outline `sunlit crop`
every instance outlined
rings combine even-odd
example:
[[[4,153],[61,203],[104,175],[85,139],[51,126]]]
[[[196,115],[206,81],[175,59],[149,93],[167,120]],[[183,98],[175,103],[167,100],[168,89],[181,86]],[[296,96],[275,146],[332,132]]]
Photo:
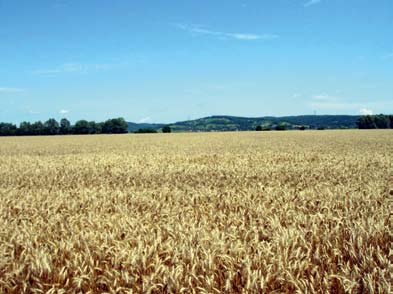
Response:
[[[387,131],[313,131],[120,135],[0,138],[0,292],[5,293],[88,293],[270,293],[306,293],[388,293],[392,291],[393,253],[392,221],[391,217],[393,194],[393,132]]]

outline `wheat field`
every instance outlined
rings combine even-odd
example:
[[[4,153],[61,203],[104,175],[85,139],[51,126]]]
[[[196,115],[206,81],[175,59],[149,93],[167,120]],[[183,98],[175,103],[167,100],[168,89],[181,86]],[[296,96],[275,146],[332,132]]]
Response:
[[[392,292],[393,252],[392,246],[393,154],[393,131],[371,131],[344,130],[340,131],[312,131],[213,133],[31,137],[0,138],[0,293],[296,293],[388,293]]]

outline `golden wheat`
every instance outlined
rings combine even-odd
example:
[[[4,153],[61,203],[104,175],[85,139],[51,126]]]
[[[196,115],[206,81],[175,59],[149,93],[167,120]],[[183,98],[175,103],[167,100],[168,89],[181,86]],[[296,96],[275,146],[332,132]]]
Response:
[[[393,132],[382,131],[348,131],[266,132],[170,134],[0,138],[0,291],[6,293],[182,293],[267,293],[271,292],[298,293],[390,293],[392,289],[392,222],[391,218],[393,191]]]

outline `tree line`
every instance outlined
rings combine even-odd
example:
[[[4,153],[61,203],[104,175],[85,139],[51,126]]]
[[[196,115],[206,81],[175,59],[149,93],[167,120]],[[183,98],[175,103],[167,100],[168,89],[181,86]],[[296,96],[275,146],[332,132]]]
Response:
[[[39,135],[58,135],[81,134],[113,134],[128,133],[128,125],[124,118],[119,118],[109,119],[104,122],[99,122],[83,120],[79,120],[73,125],[65,118],[61,119],[59,122],[52,118],[44,122],[38,121],[33,123],[25,122],[20,123],[19,126],[11,123],[0,123],[0,136],[21,136],[32,135],[30,136]]]
[[[113,134],[128,133],[128,125],[124,118],[119,118],[109,119],[104,122],[99,122],[83,120],[79,120],[73,125],[65,118],[61,119],[59,122],[52,118],[44,122],[38,121],[33,123],[27,122],[21,122],[19,126],[9,123],[0,122],[0,136],[52,135],[85,134]],[[377,115],[369,115],[361,116],[356,123],[356,124],[359,129],[386,129],[393,128],[393,115],[386,115],[381,114]],[[152,133],[158,131],[151,129],[139,129],[134,133]],[[276,125],[276,130],[285,130],[287,126],[282,123]],[[164,126],[162,129],[162,133],[170,133],[172,129],[168,126]],[[257,131],[270,130],[270,127],[266,128],[262,128],[259,124],[256,128]],[[298,129],[305,129],[305,127],[301,127]]]
[[[150,128],[139,128],[138,130],[134,131],[134,133],[139,134],[158,133],[158,130]],[[172,131],[171,127],[168,125],[163,127],[162,127],[161,131],[163,132],[161,133],[171,133]]]
[[[378,115],[366,115],[359,118],[357,122],[357,125],[359,129],[387,129],[392,128],[393,130],[393,115],[386,115],[380,114]]]

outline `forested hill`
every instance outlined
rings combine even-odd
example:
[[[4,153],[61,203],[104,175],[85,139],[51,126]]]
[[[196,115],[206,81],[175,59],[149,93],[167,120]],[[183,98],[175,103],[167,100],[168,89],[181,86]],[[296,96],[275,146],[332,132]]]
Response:
[[[393,128],[393,115],[380,115],[353,116],[345,115],[320,115],[273,117],[268,117],[252,118],[228,116],[214,116],[168,124],[163,124],[135,123],[127,122],[122,118],[109,119],[104,122],[97,122],[93,121],[79,120],[73,125],[65,117],[59,122],[52,118],[44,122],[38,121],[33,123],[24,121],[18,125],[11,123],[0,122],[0,136],[53,135],[88,134],[114,134],[131,132],[135,133],[178,132],[221,131],[241,131],[254,130],[261,131],[265,130],[322,129],[347,129],[351,128],[370,129],[382,129]]]
[[[220,131],[253,130],[258,126],[260,126],[264,129],[274,129],[280,126],[284,127],[286,129],[297,129],[303,126],[307,129],[318,129],[325,128],[329,129],[348,128],[357,128],[356,122],[361,116],[339,115],[304,115],[302,116],[270,117],[251,118],[230,116],[214,116],[168,124],[173,131]],[[157,130],[164,126],[160,124],[141,124],[129,123],[129,132],[139,128],[149,128]]]
[[[128,131],[130,132],[134,132],[139,130],[140,129],[145,129],[160,130],[166,124],[154,123],[138,123],[128,122]]]

